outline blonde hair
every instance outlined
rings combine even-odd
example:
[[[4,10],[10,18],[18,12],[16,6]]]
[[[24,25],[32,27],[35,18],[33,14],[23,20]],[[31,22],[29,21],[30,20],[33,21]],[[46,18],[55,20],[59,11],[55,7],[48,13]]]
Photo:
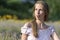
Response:
[[[46,2],[42,1],[38,1],[34,4],[42,4],[43,5],[45,9],[44,8],[45,12],[45,16],[44,21],[46,21],[48,16],[49,10],[48,4]],[[38,31],[37,27],[36,18],[34,16],[34,20],[31,22],[32,24],[33,35],[36,37],[38,37]],[[33,14],[34,14],[34,13],[33,12]]]

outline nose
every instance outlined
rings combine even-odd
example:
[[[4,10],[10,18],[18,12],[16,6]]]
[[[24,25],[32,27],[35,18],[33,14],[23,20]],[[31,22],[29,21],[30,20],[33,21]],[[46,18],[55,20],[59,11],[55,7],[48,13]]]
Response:
[[[38,10],[38,14],[40,14],[40,10]]]

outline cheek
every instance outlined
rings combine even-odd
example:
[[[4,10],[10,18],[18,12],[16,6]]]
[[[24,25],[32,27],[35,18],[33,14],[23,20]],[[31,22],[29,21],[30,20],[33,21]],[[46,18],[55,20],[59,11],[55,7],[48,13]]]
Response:
[[[46,12],[42,11],[37,12],[39,11],[34,11],[34,16],[39,16],[37,15],[44,16],[46,14],[44,13]]]
[[[36,18],[37,16],[38,15],[34,12],[33,16]]]
[[[38,12],[36,11],[35,10],[34,15],[37,15]]]
[[[40,14],[43,15],[45,13],[42,11],[40,11]]]

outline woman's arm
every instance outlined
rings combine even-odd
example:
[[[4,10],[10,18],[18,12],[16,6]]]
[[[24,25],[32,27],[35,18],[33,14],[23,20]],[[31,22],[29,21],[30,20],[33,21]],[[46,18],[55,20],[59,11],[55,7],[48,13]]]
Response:
[[[53,39],[56,40],[60,40],[57,35],[55,31],[52,35]]]
[[[22,34],[21,36],[21,40],[27,40],[27,34]]]

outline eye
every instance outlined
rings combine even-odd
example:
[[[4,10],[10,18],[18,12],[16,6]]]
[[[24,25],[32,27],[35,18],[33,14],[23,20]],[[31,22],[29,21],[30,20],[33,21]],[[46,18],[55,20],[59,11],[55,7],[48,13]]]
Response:
[[[43,9],[38,9],[41,11],[43,11]]]

